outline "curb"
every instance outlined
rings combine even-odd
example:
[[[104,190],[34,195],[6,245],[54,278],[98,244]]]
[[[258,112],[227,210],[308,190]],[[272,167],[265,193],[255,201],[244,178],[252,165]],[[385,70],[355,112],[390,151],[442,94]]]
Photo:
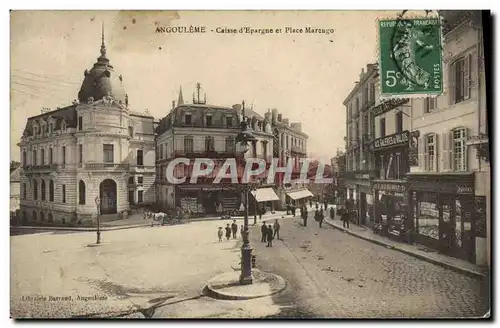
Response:
[[[11,231],[22,230],[32,230],[55,231],[65,231],[86,232],[96,232],[98,228],[84,228],[58,227],[54,227],[46,226],[48,227],[40,226],[18,226],[14,227],[10,227]],[[150,226],[152,224],[148,224],[143,224],[131,225],[112,227],[101,227],[100,231],[106,231],[119,230]]]
[[[222,300],[247,300],[270,296],[278,293],[282,291],[286,288],[287,284],[284,278],[278,275],[272,273],[264,272],[253,268],[253,272],[257,272],[264,275],[270,276],[277,280],[276,287],[270,289],[270,291],[256,295],[238,295],[226,293],[214,287],[215,279],[222,275],[217,276],[210,280],[207,284],[203,289],[203,294],[209,297]],[[245,286],[251,286],[250,284]]]
[[[337,225],[325,218],[325,222],[336,229],[343,231],[351,235],[370,242],[401,252],[414,257],[428,262],[437,265],[454,271],[469,276],[476,278],[485,278],[488,276],[481,272],[476,271],[461,267],[457,266],[444,262],[438,260],[424,255],[416,253],[392,244],[370,238],[344,228]]]

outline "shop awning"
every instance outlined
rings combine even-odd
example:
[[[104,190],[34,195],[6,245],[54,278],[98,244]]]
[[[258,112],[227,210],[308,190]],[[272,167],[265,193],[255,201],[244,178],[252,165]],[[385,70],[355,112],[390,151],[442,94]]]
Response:
[[[315,196],[307,189],[304,190],[287,192],[288,196],[289,196],[294,200],[310,197],[311,197]]]
[[[261,188],[254,191],[251,191],[252,196],[253,195],[257,202],[274,201],[280,200],[279,199],[279,198],[274,191],[273,188]]]

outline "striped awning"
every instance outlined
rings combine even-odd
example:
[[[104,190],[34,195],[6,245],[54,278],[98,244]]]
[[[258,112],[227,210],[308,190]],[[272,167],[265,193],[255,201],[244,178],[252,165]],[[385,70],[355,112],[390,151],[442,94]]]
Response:
[[[294,191],[287,192],[287,195],[294,200],[301,199],[309,197],[311,197],[314,195],[307,189],[304,190]]]
[[[268,187],[270,188],[261,188],[250,192],[253,195],[257,202],[271,201],[275,201],[279,200],[279,198],[276,194],[273,189],[273,188]]]

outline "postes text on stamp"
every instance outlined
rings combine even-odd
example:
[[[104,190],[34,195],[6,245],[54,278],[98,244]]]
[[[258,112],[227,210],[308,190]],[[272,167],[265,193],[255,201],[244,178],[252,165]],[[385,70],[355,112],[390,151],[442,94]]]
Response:
[[[404,96],[419,95],[423,96],[434,95],[439,95],[443,93],[443,84],[442,39],[441,23],[439,17],[408,19],[402,18],[378,20],[379,46],[379,58],[381,89],[381,98],[388,98],[396,96]]]

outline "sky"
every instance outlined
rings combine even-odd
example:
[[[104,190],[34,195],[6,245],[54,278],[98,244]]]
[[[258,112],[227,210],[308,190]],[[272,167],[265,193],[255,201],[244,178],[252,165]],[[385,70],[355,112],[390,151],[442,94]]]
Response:
[[[90,69],[99,55],[101,40],[101,24],[104,24],[107,55],[118,74],[122,74],[124,86],[129,98],[129,108],[143,113],[146,109],[156,118],[161,118],[170,111],[172,100],[177,100],[179,87],[183,88],[184,100],[189,103],[198,81],[210,105],[230,106],[244,101],[261,114],[274,107],[292,122],[301,122],[303,131],[309,135],[308,150],[310,157],[327,161],[336,154],[336,149],[344,147],[345,125],[345,108],[342,104],[358,79],[362,68],[377,61],[377,18],[395,17],[398,12],[392,11],[132,11],[12,11],[11,16],[11,160],[19,160],[20,154],[18,144],[28,117],[40,114],[42,108],[54,108],[68,105],[76,98],[86,69]],[[213,32],[217,27],[235,29],[246,26],[256,28],[314,28],[335,29],[333,34],[220,34]],[[207,34],[172,34],[155,32],[157,26],[206,26]]]

